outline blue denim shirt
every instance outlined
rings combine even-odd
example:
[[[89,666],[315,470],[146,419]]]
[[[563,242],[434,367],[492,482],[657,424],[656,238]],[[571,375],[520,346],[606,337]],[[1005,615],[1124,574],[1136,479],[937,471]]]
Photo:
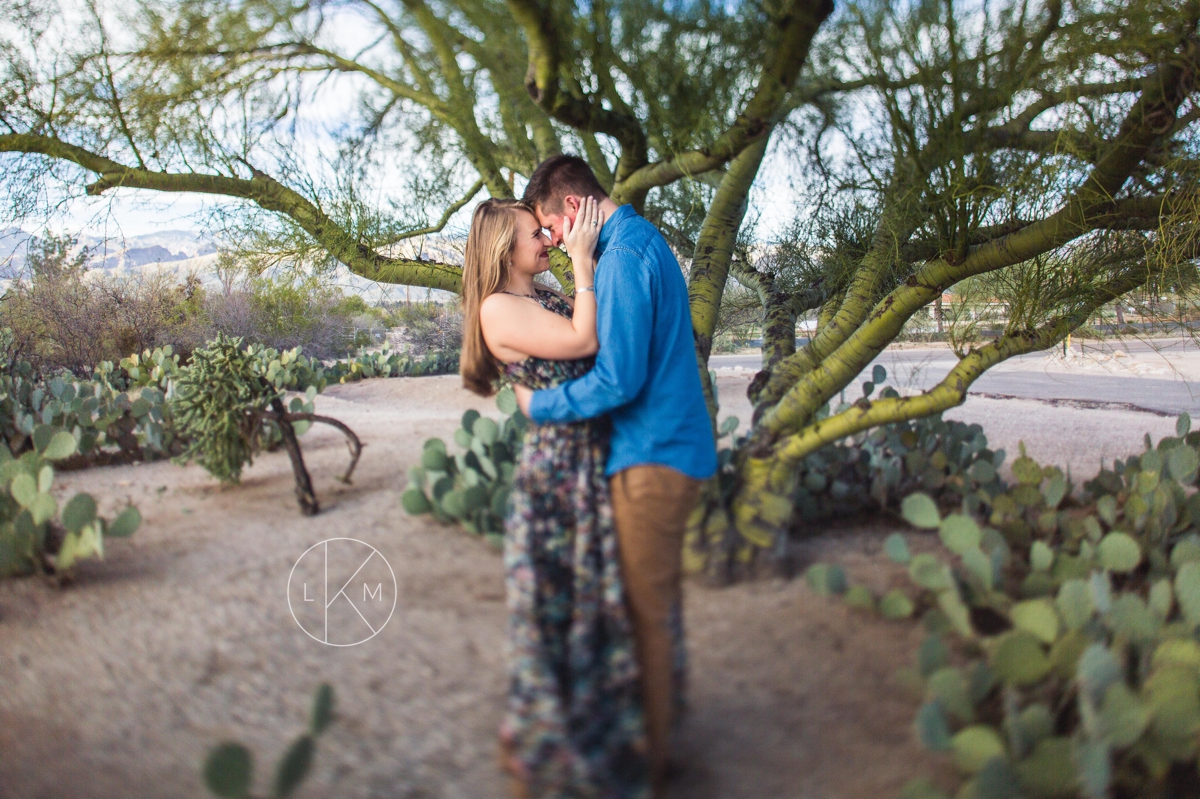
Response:
[[[623,205],[604,224],[597,247],[599,255],[595,281],[600,349],[593,369],[585,376],[554,388],[533,393],[530,414],[537,423],[577,421],[609,414],[614,429],[606,472],[610,476],[633,465],[667,465],[695,479],[706,479],[716,472],[717,462],[713,433],[702,392],[695,350],[686,284],[677,261],[662,235],[629,205]]]

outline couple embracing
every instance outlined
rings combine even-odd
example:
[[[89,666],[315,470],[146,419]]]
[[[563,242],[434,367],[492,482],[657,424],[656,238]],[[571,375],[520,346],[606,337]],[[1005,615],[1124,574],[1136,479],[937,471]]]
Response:
[[[669,738],[682,701],[684,658],[681,598],[682,544],[687,516],[698,499],[700,484],[716,470],[715,444],[696,362],[686,285],[677,261],[661,234],[629,205],[617,206],[604,192],[585,160],[557,155],[542,163],[531,177],[523,201],[488,199],[475,210],[466,248],[463,275],[464,338],[461,371],[466,388],[487,396],[502,378],[513,382],[522,409],[532,422],[525,435],[507,515],[504,554],[509,614],[510,681],[507,709],[501,729],[501,763],[512,779],[514,796],[535,799],[660,799],[668,766]],[[575,270],[574,300],[534,282],[549,267],[548,246],[564,246]]]

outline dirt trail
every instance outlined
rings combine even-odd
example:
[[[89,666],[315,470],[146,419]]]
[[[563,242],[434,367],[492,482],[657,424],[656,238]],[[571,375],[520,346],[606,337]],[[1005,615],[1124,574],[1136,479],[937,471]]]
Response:
[[[467,406],[494,414],[494,404],[462,392],[455,377],[368,381],[329,389],[316,408],[351,424],[367,445],[352,487],[336,483],[347,456],[337,433],[316,429],[302,439],[324,512],[312,519],[298,515],[285,454],[265,455],[248,470],[240,487],[222,488],[199,468],[159,464],[95,469],[63,476],[63,494],[86,488],[102,499],[102,512],[128,496],[140,506],[146,522],[132,539],[110,542],[107,561],[83,566],[76,584],[58,591],[34,579],[0,584],[0,797],[203,797],[198,768],[208,748],[230,737],[247,743],[257,755],[256,789],[265,793],[275,760],[304,723],[312,690],[325,679],[338,690],[339,720],[321,740],[314,772],[300,796],[502,799],[505,785],[494,763],[495,734],[505,700],[503,572],[499,554],[465,533],[406,515],[397,503],[407,470],[429,435],[449,437]],[[914,744],[908,728],[916,704],[894,681],[895,670],[906,665],[921,631],[851,613],[839,604],[813,596],[801,582],[761,581],[721,590],[689,583],[687,601],[691,665],[690,712],[680,746],[686,768],[672,799],[871,799],[892,795],[912,776],[945,767]],[[376,637],[359,646],[332,648],[312,640],[295,624],[287,604],[288,577],[297,558],[314,543],[339,535],[364,540],[386,557],[398,580],[398,603],[392,620]],[[807,557],[837,560],[878,591],[900,579],[878,558],[879,529],[835,533],[805,545]],[[722,379],[722,397],[744,420],[743,380]],[[1134,443],[1156,418],[1133,413],[1137,428]]]

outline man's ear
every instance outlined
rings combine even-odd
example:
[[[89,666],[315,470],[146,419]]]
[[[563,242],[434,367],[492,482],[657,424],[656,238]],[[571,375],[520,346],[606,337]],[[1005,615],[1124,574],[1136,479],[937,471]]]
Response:
[[[568,195],[563,198],[563,211],[564,215],[569,216],[573,221],[579,212],[580,202],[580,198],[574,195]]]

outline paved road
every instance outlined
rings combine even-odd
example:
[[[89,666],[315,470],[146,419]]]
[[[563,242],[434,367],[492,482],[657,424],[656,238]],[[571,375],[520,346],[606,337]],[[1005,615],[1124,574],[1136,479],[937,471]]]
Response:
[[[1065,400],[1136,407],[1160,413],[1175,415],[1185,411],[1194,416],[1200,416],[1200,382],[1191,382],[1165,375],[1158,376],[1090,374],[1075,374],[1045,371],[1043,352],[1015,358],[986,373],[971,386],[970,393],[1047,400]],[[903,389],[926,389],[940,381],[958,359],[946,348],[888,350],[876,361],[889,370],[889,383]],[[1133,354],[1151,352],[1154,348],[1172,355],[1196,348],[1195,343],[1186,340],[1169,342],[1128,341],[1120,346]],[[716,367],[740,366],[756,370],[762,365],[759,355],[718,355],[711,358],[710,365]],[[869,368],[861,375],[861,380],[869,379]]]

